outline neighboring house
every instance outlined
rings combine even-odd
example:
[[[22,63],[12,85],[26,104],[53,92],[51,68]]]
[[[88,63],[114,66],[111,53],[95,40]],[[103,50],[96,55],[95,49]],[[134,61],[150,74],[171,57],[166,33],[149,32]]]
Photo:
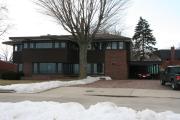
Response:
[[[167,66],[172,65],[180,65],[180,49],[175,49],[175,47],[171,47],[171,49],[162,50],[158,50],[156,53],[159,57],[161,59],[161,63],[160,66],[161,70],[164,70]]]
[[[13,46],[13,62],[18,65],[18,71],[23,71],[25,75],[25,79],[51,79],[60,78],[66,76],[77,76],[79,73],[79,57],[78,46],[75,42],[70,35],[55,36],[51,35],[46,36],[32,37],[10,37],[10,41],[4,42],[4,44],[11,45]],[[91,45],[89,45],[87,59],[88,63],[87,70],[89,75],[103,75],[112,77],[114,79],[128,79],[128,63],[130,56],[130,45],[131,39],[126,37],[108,34],[97,34]]]
[[[8,71],[12,71],[16,72],[17,70],[17,69],[16,65],[8,62],[2,61],[0,59],[0,73]]]

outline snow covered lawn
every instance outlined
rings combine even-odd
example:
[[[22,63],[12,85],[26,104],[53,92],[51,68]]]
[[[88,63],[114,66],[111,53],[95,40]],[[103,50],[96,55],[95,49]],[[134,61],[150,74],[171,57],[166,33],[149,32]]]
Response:
[[[95,105],[90,106],[87,110],[81,104],[77,103],[67,103],[47,102],[39,102],[23,101],[25,102],[13,103],[0,103],[0,120],[180,120],[180,114],[176,114],[170,111],[169,111],[158,113],[150,110],[136,111],[130,108],[123,107],[119,107],[112,103],[106,102],[102,103],[98,103]]]
[[[88,77],[85,79],[70,81],[53,81],[45,82],[37,83],[21,84],[15,84],[3,86],[0,86],[0,89],[3,90],[13,90],[18,93],[33,93],[40,92],[50,89],[60,87],[67,86],[78,85],[83,84],[87,84],[95,82],[99,80],[101,79],[99,78],[105,78],[107,80],[111,80],[111,78],[109,77],[105,77],[101,76],[103,77]]]

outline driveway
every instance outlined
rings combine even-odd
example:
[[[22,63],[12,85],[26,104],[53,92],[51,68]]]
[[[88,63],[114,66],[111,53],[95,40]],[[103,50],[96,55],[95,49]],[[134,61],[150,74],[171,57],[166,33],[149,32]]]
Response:
[[[112,80],[108,81],[104,80],[101,80],[90,84],[82,85],[76,85],[76,87],[86,87],[101,88],[127,88],[142,89],[148,89],[163,90],[168,90],[172,89],[168,86],[164,86],[160,85],[160,81],[158,80]]]

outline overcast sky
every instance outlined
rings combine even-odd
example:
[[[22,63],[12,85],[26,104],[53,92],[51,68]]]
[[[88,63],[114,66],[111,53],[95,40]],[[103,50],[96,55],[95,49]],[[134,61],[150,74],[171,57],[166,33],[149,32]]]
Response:
[[[123,21],[123,23],[126,27],[124,32],[123,30],[123,35],[125,35],[129,37],[132,37],[134,33],[134,29],[138,21],[140,16],[141,16],[148,21],[155,37],[157,41],[157,45],[156,46],[160,49],[170,48],[172,46],[179,47],[180,45],[180,0],[131,0],[130,4],[128,5],[129,7],[126,11],[126,15]],[[7,37],[12,36],[37,36],[50,34],[54,35],[67,34],[67,32],[63,30],[63,28],[59,26],[51,19],[38,13],[36,8],[32,2],[32,0],[8,0],[7,4],[9,11],[9,18],[12,26],[8,33]]]

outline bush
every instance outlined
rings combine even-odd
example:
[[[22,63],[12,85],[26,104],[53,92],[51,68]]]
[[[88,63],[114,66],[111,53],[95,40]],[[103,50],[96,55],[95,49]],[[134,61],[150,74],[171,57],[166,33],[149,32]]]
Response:
[[[20,80],[22,76],[24,76],[23,72],[19,72],[19,73],[11,71],[7,71],[9,72],[5,72],[1,74],[1,78],[7,80]]]

